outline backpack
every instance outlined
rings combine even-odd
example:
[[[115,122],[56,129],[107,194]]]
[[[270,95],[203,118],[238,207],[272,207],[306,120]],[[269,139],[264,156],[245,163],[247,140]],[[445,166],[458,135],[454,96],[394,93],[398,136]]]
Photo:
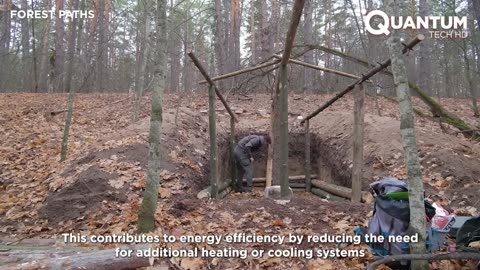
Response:
[[[410,216],[408,197],[408,184],[404,181],[392,177],[388,177],[370,184],[370,188],[374,191],[376,195],[373,215],[369,223],[366,233],[374,235],[383,235],[385,240],[383,243],[368,243],[374,252],[381,256],[390,255],[408,254],[410,250],[409,243],[401,242],[388,242],[389,235],[400,236],[408,235],[407,231],[409,226]],[[435,208],[425,200],[426,215],[429,220],[435,215]],[[431,235],[431,229],[429,224],[427,230],[427,235]],[[408,261],[401,261],[401,265],[406,265]]]

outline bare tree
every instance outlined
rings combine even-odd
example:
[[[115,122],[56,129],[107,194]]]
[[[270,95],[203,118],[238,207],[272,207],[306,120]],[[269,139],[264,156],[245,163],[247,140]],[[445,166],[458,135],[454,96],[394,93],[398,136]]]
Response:
[[[149,146],[149,153],[147,169],[147,182],[138,216],[138,232],[143,233],[149,232],[153,230],[155,226],[155,214],[157,206],[158,196],[158,190],[160,174],[160,141],[162,121],[162,102],[166,78],[165,63],[166,65],[167,35],[167,20],[166,13],[167,5],[166,0],[157,0],[155,38],[154,75],[153,82],[154,86],[152,100],[152,107],[150,123]]]
[[[387,41],[388,48],[392,64],[392,71],[400,109],[401,119],[401,123],[400,127],[405,154],[409,183],[410,222],[409,228],[410,234],[418,234],[420,240],[416,243],[410,243],[411,253],[422,254],[426,253],[425,243],[426,237],[424,191],[421,168],[415,139],[414,116],[409,89],[409,85],[405,63],[402,52],[403,46],[397,32],[393,30]],[[387,13],[393,16],[398,16],[400,12],[395,0],[386,0],[386,5]],[[428,261],[412,261],[412,270],[428,269]]]

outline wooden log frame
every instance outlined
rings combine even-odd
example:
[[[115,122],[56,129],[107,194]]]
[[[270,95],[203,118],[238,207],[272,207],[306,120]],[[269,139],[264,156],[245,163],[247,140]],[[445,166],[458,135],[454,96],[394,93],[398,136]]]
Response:
[[[463,135],[470,137],[480,140],[480,131],[473,128],[459,117],[452,113],[447,110],[427,94],[417,85],[409,80],[409,85],[410,89],[414,91],[418,96],[429,108],[431,112],[434,117],[439,117],[442,121],[455,127],[460,130]],[[306,47],[310,49],[317,49],[340,57],[366,67],[370,67],[369,63],[365,60],[360,58],[348,55],[336,50],[332,49],[319,45],[304,45],[296,47]],[[393,76],[392,72],[386,69],[384,69],[379,72],[385,75]],[[423,114],[418,110],[414,109],[415,113],[419,115]]]
[[[228,78],[246,73],[254,71],[280,63],[280,60],[274,60],[273,62],[269,62],[265,63],[255,66],[236,71],[211,78],[211,81],[216,81]],[[208,83],[208,80],[203,80],[198,83],[198,84],[202,85]]]
[[[231,117],[236,121],[234,122],[238,122],[238,120],[221,93],[208,74],[198,59],[191,50],[188,54],[197,68],[205,78],[210,85],[214,87],[215,92],[217,96],[220,100],[226,109],[230,116]]]
[[[391,64],[391,58],[383,62],[378,64],[373,68],[368,71],[364,76],[363,74],[361,78],[348,86],[334,97],[328,101],[323,105],[313,112],[304,118],[301,122],[302,125],[306,120],[308,120],[312,118],[327,108],[339,99],[349,92],[354,89],[356,85],[364,82],[379,72],[387,67]],[[415,46],[425,39],[425,35],[419,34],[411,41],[407,44],[403,50],[404,54],[410,50]]]

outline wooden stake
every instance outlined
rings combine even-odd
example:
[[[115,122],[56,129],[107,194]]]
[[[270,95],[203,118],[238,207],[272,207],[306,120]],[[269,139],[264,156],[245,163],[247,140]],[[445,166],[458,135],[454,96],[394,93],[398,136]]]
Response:
[[[305,130],[305,175],[306,191],[309,192],[311,191],[311,159],[310,155],[311,153],[310,138],[309,121],[306,121]]]
[[[237,173],[236,165],[236,161],[234,156],[235,142],[235,120],[232,118],[230,118],[230,127],[231,131],[230,138],[230,144],[231,150],[230,148],[231,167],[231,179],[233,179],[233,183],[236,179],[236,171]]]
[[[266,178],[266,187],[270,187],[272,184],[272,178],[273,160],[273,143],[272,143],[268,145],[267,156]],[[273,136],[270,128],[270,136],[272,139],[273,141]]]
[[[219,190],[218,187],[218,171],[217,148],[216,137],[215,102],[215,87],[212,83],[209,88],[209,126],[210,148],[210,182],[212,189],[212,198],[217,198]]]
[[[358,84],[354,93],[354,120],[353,143],[353,157],[352,180],[352,190],[351,201],[357,203],[361,202],[361,196],[363,159],[363,149],[364,127],[364,105],[365,91],[362,84]]]

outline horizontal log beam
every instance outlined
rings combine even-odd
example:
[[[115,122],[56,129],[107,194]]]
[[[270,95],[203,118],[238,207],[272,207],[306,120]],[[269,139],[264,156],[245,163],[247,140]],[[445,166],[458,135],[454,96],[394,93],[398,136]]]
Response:
[[[321,198],[334,201],[347,201],[347,199],[334,195],[323,190],[318,188],[311,188],[311,193]]]
[[[391,58],[383,62],[378,64],[367,72],[365,75],[362,75],[361,79],[359,79],[350,85],[327,102],[316,110],[304,118],[301,122],[301,124],[315,116],[327,108],[331,105],[336,101],[355,88],[356,85],[364,82],[369,79],[376,74],[387,67],[391,64]],[[413,40],[408,43],[402,51],[404,54],[410,50],[415,46],[425,39],[425,35],[419,34]]]
[[[334,74],[353,79],[361,79],[361,77],[355,75],[332,69],[322,67],[304,62],[297,60],[293,59],[289,59],[289,63],[290,61],[291,63],[303,66],[317,70],[323,71],[325,72]],[[282,58],[281,57],[280,55],[275,54],[274,57],[278,59]],[[371,81],[367,81],[370,82],[371,84]]]
[[[319,180],[312,180],[312,187],[318,188],[328,192],[329,193],[336,195],[343,198],[350,199],[351,199],[352,194],[352,190],[350,188],[336,185],[331,183],[329,183]],[[364,191],[362,193],[362,202],[364,202],[369,193]]]
[[[208,82],[210,85],[214,87],[217,96],[220,100],[228,112],[230,116],[231,117],[236,121],[234,122],[238,122],[238,120],[221,93],[208,74],[198,59],[191,50],[188,54],[189,56],[192,60],[195,65]]]
[[[211,78],[212,81],[215,81],[224,79],[239,75],[250,72],[267,67],[280,63],[280,60],[276,60],[272,62],[269,62],[255,66],[247,68],[233,72],[224,74],[216,77]],[[204,80],[197,83],[201,85],[209,82],[206,80]]]

